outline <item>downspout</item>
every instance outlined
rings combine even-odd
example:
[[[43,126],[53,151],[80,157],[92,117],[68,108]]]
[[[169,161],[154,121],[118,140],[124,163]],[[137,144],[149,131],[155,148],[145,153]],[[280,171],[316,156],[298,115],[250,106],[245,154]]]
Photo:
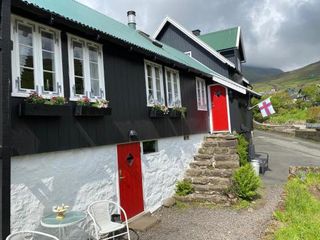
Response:
[[[11,195],[10,197],[11,174],[11,110],[10,97],[11,89],[10,85],[11,81],[11,56],[12,44],[10,36],[11,12],[11,0],[2,0],[0,8],[0,24],[1,28],[0,37],[0,105],[0,192],[1,196],[0,201],[0,239],[5,239],[10,233],[10,203]]]

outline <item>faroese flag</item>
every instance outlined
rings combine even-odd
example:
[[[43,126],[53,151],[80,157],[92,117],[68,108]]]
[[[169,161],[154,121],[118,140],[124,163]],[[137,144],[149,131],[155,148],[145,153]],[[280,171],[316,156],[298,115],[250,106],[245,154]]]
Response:
[[[270,98],[267,99],[259,103],[258,106],[260,110],[263,117],[267,117],[275,113],[275,111],[271,103]]]

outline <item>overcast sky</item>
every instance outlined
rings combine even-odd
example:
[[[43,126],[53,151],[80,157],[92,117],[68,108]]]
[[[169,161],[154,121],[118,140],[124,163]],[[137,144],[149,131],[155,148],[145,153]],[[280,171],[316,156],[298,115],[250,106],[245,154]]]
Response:
[[[320,0],[150,0],[77,0],[123,23],[127,23],[127,18],[126,14],[127,10],[135,10],[137,14],[137,28],[146,32],[152,35],[165,17],[170,16],[189,30],[200,28],[202,33],[206,33],[236,26],[241,26],[248,65],[253,65],[280,68],[284,70],[290,70],[320,60]]]

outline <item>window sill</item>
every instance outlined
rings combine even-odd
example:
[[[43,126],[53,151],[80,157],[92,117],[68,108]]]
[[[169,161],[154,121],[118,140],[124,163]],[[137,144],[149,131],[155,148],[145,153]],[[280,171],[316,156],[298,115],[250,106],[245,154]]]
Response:
[[[11,93],[11,97],[19,97],[26,98],[30,96],[30,94],[31,94],[36,91],[32,91],[32,92]],[[45,99],[51,99],[53,97],[63,97],[63,95],[61,94],[57,94],[53,93],[51,94],[44,94],[39,96],[41,96]]]
[[[198,109],[200,108],[196,109],[199,111],[203,111],[207,112],[209,110],[207,109]]]
[[[76,102],[84,98],[86,96],[81,96],[83,97],[71,97],[70,96],[69,101]],[[104,98],[89,98],[90,102],[95,102],[97,100],[107,100]]]

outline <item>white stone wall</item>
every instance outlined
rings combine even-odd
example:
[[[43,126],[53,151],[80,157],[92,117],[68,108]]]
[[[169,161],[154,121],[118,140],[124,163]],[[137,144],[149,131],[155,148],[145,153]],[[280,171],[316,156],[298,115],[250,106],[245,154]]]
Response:
[[[72,210],[86,211],[87,206],[93,201],[104,199],[111,199],[118,202],[117,158],[116,145],[105,146],[79,149],[58,152],[39,154],[21,156],[12,158],[12,162],[11,175],[12,179],[11,190],[11,227],[13,232],[23,230],[41,230],[40,223],[41,217],[45,214],[51,213],[52,206],[63,203],[70,205]],[[144,155],[142,153],[142,169],[145,211],[153,211],[160,207],[163,200],[173,195],[176,181],[182,178],[185,171],[201,143],[203,139],[203,134],[191,135],[189,140],[183,140],[183,136],[162,139],[158,140],[158,152]]]
[[[189,140],[184,140],[182,136],[163,139],[158,140],[158,152],[142,155],[143,184],[145,208],[146,209],[152,212],[161,206],[164,199],[170,197],[174,194],[176,181],[182,179],[185,172],[193,158],[193,157],[203,140],[204,134],[199,134],[190,136]]]
[[[41,216],[51,212],[52,206],[63,203],[70,205],[72,210],[77,210],[86,211],[87,205],[93,201],[104,199],[117,199],[117,187],[116,174],[117,172],[116,145],[110,146],[96,147],[58,152],[21,156],[12,158],[12,170],[11,199],[11,227],[12,231],[39,229]]]

